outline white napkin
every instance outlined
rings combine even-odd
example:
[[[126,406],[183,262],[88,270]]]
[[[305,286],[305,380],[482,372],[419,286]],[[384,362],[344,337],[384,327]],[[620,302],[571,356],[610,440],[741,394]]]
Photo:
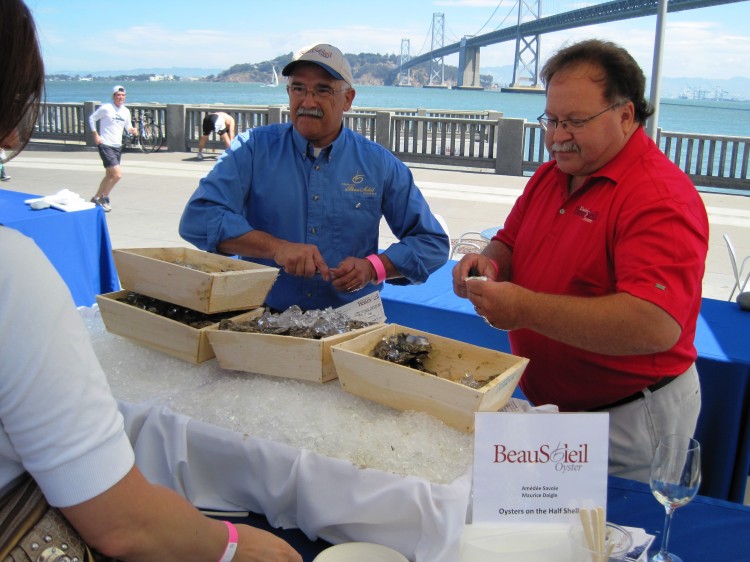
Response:
[[[33,209],[41,209],[50,207],[67,212],[90,209],[94,208],[95,204],[89,201],[84,200],[81,196],[67,189],[63,189],[53,195],[49,195],[44,197],[25,200],[25,203],[30,205]]]
[[[519,398],[511,397],[507,404],[499,411],[504,412],[509,412],[516,413],[520,412],[557,413],[559,412],[557,405],[551,404],[547,404],[534,407],[527,401]]]

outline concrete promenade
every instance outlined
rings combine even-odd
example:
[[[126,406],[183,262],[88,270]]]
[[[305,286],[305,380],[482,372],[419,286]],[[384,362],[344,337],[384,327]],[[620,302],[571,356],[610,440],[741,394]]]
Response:
[[[208,172],[215,160],[211,157],[199,162],[191,153],[166,153],[146,154],[128,151],[122,156],[123,178],[115,188],[111,197],[113,210],[106,215],[113,248],[191,246],[178,235],[177,228],[184,205],[202,177]],[[528,178],[501,176],[486,172],[430,168],[414,165],[412,169],[417,183],[427,198],[433,211],[445,219],[452,239],[467,231],[480,231],[503,223],[512,205],[521,192]],[[40,195],[49,195],[66,188],[88,199],[94,194],[103,175],[103,169],[97,152],[89,150],[75,151],[37,150],[31,146],[6,166],[11,180],[0,184],[0,188]],[[704,194],[702,196],[708,211],[711,230],[706,272],[703,285],[703,297],[727,300],[733,283],[733,277],[727,249],[722,234],[730,234],[739,258],[750,254],[750,196]],[[386,246],[394,240],[386,224],[381,229],[381,248]]]

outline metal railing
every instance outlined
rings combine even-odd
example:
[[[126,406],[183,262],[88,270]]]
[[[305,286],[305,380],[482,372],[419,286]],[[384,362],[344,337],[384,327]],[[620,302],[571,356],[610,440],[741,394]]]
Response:
[[[748,174],[750,158],[750,137],[724,137],[709,135],[682,133],[668,133],[660,131],[659,146],[669,159],[689,175],[695,184],[708,187],[728,188],[733,189],[738,187],[750,191],[750,182]]]
[[[496,147],[495,138],[496,130],[491,121],[467,118],[403,116],[392,116],[390,128],[390,143],[388,147],[397,157],[414,162],[445,164],[448,157],[453,165],[493,168],[496,166]]]
[[[34,139],[39,140],[58,140],[62,141],[69,140],[75,142],[85,142],[88,129],[84,122],[88,117],[82,104],[61,103],[59,104],[44,104],[40,111],[34,131]]]
[[[539,124],[521,119],[507,119],[500,112],[414,109],[353,108],[344,115],[344,125],[389,149],[392,153],[405,162],[467,168],[492,169],[498,174],[513,175],[530,174],[549,158],[544,146],[544,135]],[[718,188],[750,195],[750,137],[735,137],[663,131],[658,130],[657,144],[673,163],[689,175],[697,187]],[[164,151],[189,151],[196,148],[200,137],[202,120],[207,113],[220,110],[234,116],[238,133],[266,124],[288,122],[290,118],[288,106],[219,106],[168,104],[127,104],[135,118],[144,110],[152,112],[156,123],[162,127],[166,140]],[[50,142],[82,146],[94,146],[88,128],[88,116],[97,107],[98,102],[78,103],[45,103],[36,125],[33,139],[36,143]],[[212,134],[207,143],[208,148],[223,149],[221,141]]]

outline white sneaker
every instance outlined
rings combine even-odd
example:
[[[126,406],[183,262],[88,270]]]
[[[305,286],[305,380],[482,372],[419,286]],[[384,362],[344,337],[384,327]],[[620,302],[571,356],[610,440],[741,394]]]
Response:
[[[96,205],[102,207],[105,212],[111,211],[110,201],[108,197],[103,196],[98,198],[93,196],[90,201]]]
[[[198,152],[197,157],[198,160],[202,160],[204,159],[204,155],[203,152]]]

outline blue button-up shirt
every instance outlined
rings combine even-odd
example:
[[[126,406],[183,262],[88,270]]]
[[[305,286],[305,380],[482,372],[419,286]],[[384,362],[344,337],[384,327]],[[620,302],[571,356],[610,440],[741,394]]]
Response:
[[[222,241],[240,236],[255,229],[291,242],[316,245],[329,267],[335,267],[348,256],[363,258],[378,251],[380,219],[384,217],[398,241],[383,252],[405,278],[390,281],[398,284],[421,283],[448,260],[449,240],[414,181],[410,170],[387,150],[350,129],[343,128],[336,140],[316,157],[306,140],[288,123],[251,129],[238,136],[199,185],[187,205],[180,222],[180,236],[202,250],[214,252]],[[282,269],[267,298],[266,305],[281,311],[295,304],[306,310],[341,306],[377,289],[373,284],[355,293],[339,292],[319,275],[309,278],[288,275]],[[246,258],[258,263],[277,266],[272,260]]]

